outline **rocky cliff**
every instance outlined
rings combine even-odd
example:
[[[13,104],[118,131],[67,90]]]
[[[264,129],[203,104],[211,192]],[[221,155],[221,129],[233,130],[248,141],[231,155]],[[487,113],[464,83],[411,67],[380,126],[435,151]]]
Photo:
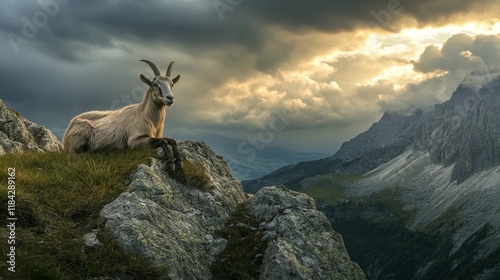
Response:
[[[193,141],[178,142],[186,166],[183,171],[167,173],[160,152],[146,164],[140,164],[130,176],[130,180],[125,190],[101,208],[99,222],[84,223],[96,215],[85,210],[53,209],[57,205],[70,204],[96,206],[99,202],[91,203],[82,193],[97,195],[95,199],[113,192],[110,188],[99,192],[99,184],[106,185],[110,176],[105,170],[115,170],[105,164],[106,160],[123,159],[128,155],[122,151],[87,155],[66,155],[61,152],[61,145],[50,131],[26,120],[0,103],[0,128],[2,153],[12,153],[26,151],[56,151],[55,153],[21,154],[11,158],[23,160],[23,164],[12,163],[29,178],[30,171],[38,174],[50,161],[61,161],[58,175],[48,174],[38,182],[44,186],[23,185],[27,192],[16,197],[21,206],[19,213],[22,232],[36,240],[27,247],[19,244],[19,252],[30,249],[31,255],[21,254],[23,260],[32,259],[34,271],[19,271],[19,275],[55,278],[65,275],[65,279],[73,275],[67,265],[67,255],[74,259],[68,261],[79,277],[96,279],[128,279],[129,275],[154,275],[137,271],[137,264],[144,260],[153,263],[154,273],[160,271],[162,279],[226,279],[233,268],[224,257],[230,253],[238,258],[242,250],[237,239],[246,231],[259,238],[254,241],[262,247],[247,262],[251,273],[241,275],[246,279],[367,279],[358,265],[350,260],[340,235],[333,231],[327,218],[315,208],[314,199],[278,185],[266,188],[254,196],[246,194],[223,158],[215,153],[207,144]],[[127,253],[126,260],[135,262],[132,271],[114,272],[108,275],[95,275],[100,268],[91,272],[86,270],[96,256],[102,257],[102,252],[117,256],[115,245]],[[85,190],[66,186],[65,180],[75,180],[88,183]],[[77,252],[69,251],[44,234],[56,235],[58,243],[67,238],[69,248],[78,248]],[[55,272],[50,263],[64,257],[63,272]],[[45,195],[36,200],[35,192],[53,189],[55,195]],[[236,214],[247,217],[236,224],[232,223]],[[83,230],[87,231],[78,242],[74,235]],[[30,265],[18,266],[17,270],[27,270]],[[72,225],[59,231],[57,225]],[[60,174],[72,174],[70,178],[61,178]],[[219,263],[222,269],[214,269],[215,263]],[[222,233],[229,230],[233,236]],[[141,258],[139,262],[133,261],[136,257]],[[30,236],[30,228],[36,231]],[[78,172],[77,167],[87,170]],[[6,234],[3,228],[0,235]]]
[[[500,116],[500,76],[496,75],[494,79],[484,79],[483,75],[474,72],[468,79],[480,77],[485,83],[472,85],[465,83],[459,86],[448,101],[437,105],[422,118],[415,131],[413,144],[404,152],[385,164],[381,165],[347,188],[347,197],[364,197],[365,201],[375,200],[389,206],[389,212],[399,217],[401,222],[416,235],[423,239],[430,236],[440,241],[429,248],[429,253],[414,263],[420,262],[418,269],[420,275],[416,275],[411,279],[452,279],[456,277],[466,279],[498,279],[500,275],[500,241],[498,237],[500,230],[500,207],[498,203],[500,196]],[[379,263],[379,269],[384,269],[386,263]]]
[[[49,130],[42,126],[40,126],[22,117],[16,112],[7,108],[0,98],[0,155],[7,153],[11,153],[27,151],[57,151],[62,150],[62,146],[53,133]]]
[[[232,175],[224,160],[216,155],[206,144],[189,141],[180,143],[179,149],[183,156],[191,162],[197,164],[202,164],[206,173],[209,177],[210,190],[201,190],[182,183],[174,179],[165,172],[162,163],[156,159],[152,161],[151,165],[141,165],[132,177],[128,190],[120,195],[116,200],[104,207],[100,214],[106,221],[106,227],[114,233],[121,247],[125,250],[138,255],[167,268],[167,274],[169,279],[210,279],[210,267],[219,253],[226,247],[227,240],[214,237],[215,231],[221,229],[239,204],[243,203],[247,198],[237,180]]]
[[[150,165],[141,165],[133,175],[128,190],[111,203],[105,206],[100,215],[106,222],[106,227],[112,231],[123,249],[147,259],[165,268],[167,279],[212,279],[211,266],[228,244],[228,240],[221,237],[218,233],[226,227],[235,227],[227,223],[237,207],[241,207],[259,223],[259,227],[252,229],[262,233],[267,242],[267,246],[260,257],[263,261],[259,271],[259,279],[366,279],[358,265],[351,262],[343,244],[341,236],[334,232],[325,216],[315,209],[315,201],[305,195],[290,191],[284,187],[269,187],[262,190],[255,196],[248,198],[237,179],[233,177],[224,159],[217,155],[205,144],[192,141],[186,141],[179,144],[180,153],[191,163],[196,165],[201,164],[209,180],[207,189],[200,189],[174,179],[165,172],[162,163],[154,159]],[[230,250],[239,250],[233,246]]]

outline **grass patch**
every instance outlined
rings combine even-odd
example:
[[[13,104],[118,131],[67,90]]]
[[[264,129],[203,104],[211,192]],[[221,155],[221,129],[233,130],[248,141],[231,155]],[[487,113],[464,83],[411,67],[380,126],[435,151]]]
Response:
[[[345,191],[347,186],[352,183],[360,179],[360,176],[353,176],[331,173],[332,174],[320,175],[311,178],[305,179],[300,182],[301,186],[301,192],[302,192],[316,199],[319,199],[331,205],[335,205],[345,201],[347,197]]]
[[[462,210],[464,203],[458,203],[454,204],[443,212],[439,217],[435,219],[425,227],[422,231],[428,233],[439,233],[442,235],[452,235],[462,224],[461,220],[463,219],[461,216]]]
[[[203,191],[207,191],[211,190],[212,186],[210,184],[210,179],[206,173],[205,167],[199,163],[196,164],[192,163],[185,158],[183,161],[183,169],[179,170],[171,171],[168,172],[171,177],[177,180],[186,185],[199,189]]]
[[[392,188],[386,188],[379,192],[372,195],[368,198],[371,203],[377,204],[381,204],[386,206],[395,214],[399,217],[403,219],[407,224],[413,222],[417,214],[417,210],[411,211],[405,210],[403,202],[401,200],[402,189],[399,187],[394,187]]]
[[[262,240],[264,236],[263,232],[258,230],[258,223],[253,216],[249,214],[245,206],[240,204],[230,219],[223,228],[215,234],[229,241],[228,244],[223,252],[219,256],[217,260],[212,264],[211,268],[213,275],[213,279],[236,279],[240,280],[251,279],[257,279],[259,275],[259,269],[262,263],[264,251],[269,240]]]
[[[9,154],[0,157],[0,171],[3,175],[0,182],[0,205],[7,206],[7,170],[11,167],[16,169],[16,233],[16,274],[8,274],[8,279],[70,279],[85,279],[97,276],[113,276],[137,279],[157,279],[163,274],[162,270],[148,262],[122,251],[113,239],[112,234],[106,231],[98,215],[103,206],[109,203],[125,190],[130,173],[141,163],[148,163],[155,154],[154,149],[111,151],[88,154],[74,154],[68,155],[60,152]],[[99,239],[103,245],[95,248],[84,247],[83,235],[95,228],[99,229]],[[0,264],[0,275],[7,272],[7,263],[3,260]],[[7,216],[6,211],[0,211],[0,219],[6,222]],[[8,236],[8,229],[1,227],[0,236]],[[0,251],[4,257],[7,253],[7,245],[2,245]]]

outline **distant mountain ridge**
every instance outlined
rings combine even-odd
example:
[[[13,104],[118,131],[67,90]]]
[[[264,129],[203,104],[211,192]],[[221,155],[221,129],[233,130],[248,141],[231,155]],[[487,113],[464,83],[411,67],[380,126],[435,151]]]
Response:
[[[240,180],[249,180],[261,177],[274,171],[284,166],[304,161],[310,161],[330,156],[326,153],[312,152],[303,152],[288,148],[284,146],[271,145],[267,145],[261,150],[250,145],[244,148],[249,149],[254,153],[248,153],[248,150],[243,151],[238,147],[243,143],[241,139],[228,137],[217,135],[206,136],[206,142],[210,144],[213,149],[223,156],[227,161],[235,177]]]
[[[262,150],[257,152],[255,157],[251,161],[246,157],[236,153],[230,153],[224,154],[233,173],[238,179],[243,180],[258,178],[276,170],[284,166],[304,161],[310,161],[328,156],[327,154],[323,153],[302,152],[294,150],[281,146],[270,146]]]
[[[369,129],[343,144],[337,153],[330,157],[308,162],[303,162],[285,167],[256,180],[244,181],[243,185],[246,191],[254,193],[264,186],[271,184],[280,184],[296,181],[307,177],[334,172],[340,174],[352,175],[363,174],[395,158],[411,146],[420,150],[429,150],[432,163],[442,163],[446,165],[457,163],[454,168],[452,178],[460,181],[477,172],[500,163],[500,143],[495,139],[500,139],[500,97],[498,93],[500,86],[500,77],[488,81],[488,86],[478,87],[472,85],[460,84],[449,100],[441,104],[436,104],[432,110],[424,112],[420,109],[409,110],[405,112],[386,112],[379,121],[373,124]],[[483,73],[472,73],[468,78],[479,76]]]

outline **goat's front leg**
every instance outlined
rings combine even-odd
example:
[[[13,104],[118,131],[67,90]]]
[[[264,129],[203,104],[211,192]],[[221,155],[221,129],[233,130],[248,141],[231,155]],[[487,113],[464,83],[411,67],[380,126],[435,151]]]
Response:
[[[177,143],[175,139],[169,138],[163,138],[168,141],[167,142],[172,148],[173,152],[173,156],[175,159],[175,165],[180,169],[182,169],[183,168],[182,159],[179,151],[178,150]]]
[[[152,148],[156,148],[161,147],[163,151],[166,158],[166,169],[171,171],[175,170],[174,163],[174,158],[168,146],[169,143],[167,139],[163,138],[151,138],[150,137],[149,142]],[[182,167],[183,166],[179,167],[182,168]],[[176,164],[177,166],[177,161]]]
[[[134,138],[129,141],[129,147],[131,148],[150,147],[154,149],[161,147],[163,151],[166,158],[166,169],[171,171],[175,170],[174,163],[174,158],[169,148],[168,149],[168,144],[169,144],[167,140],[163,138],[156,138],[145,136]]]

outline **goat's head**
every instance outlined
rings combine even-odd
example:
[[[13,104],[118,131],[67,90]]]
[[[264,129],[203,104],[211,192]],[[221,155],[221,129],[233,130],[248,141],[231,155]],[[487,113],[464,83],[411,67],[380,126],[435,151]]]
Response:
[[[151,80],[150,80],[142,74],[140,76],[141,81],[148,85],[151,88],[153,101],[159,105],[164,105],[171,106],[174,102],[174,96],[172,90],[175,83],[177,83],[180,78],[179,74],[175,78],[171,78],[172,67],[174,62],[170,63],[164,76],[162,76],[156,65],[151,62],[147,60],[141,60],[149,65],[152,69],[154,73],[155,77]]]

